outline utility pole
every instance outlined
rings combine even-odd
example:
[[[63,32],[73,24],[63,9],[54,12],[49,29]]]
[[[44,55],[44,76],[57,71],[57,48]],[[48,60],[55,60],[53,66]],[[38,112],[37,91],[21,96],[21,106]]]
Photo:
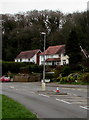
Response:
[[[46,87],[45,80],[45,52],[46,40],[46,33],[45,32],[41,32],[42,36],[43,34],[44,42],[44,53],[43,57],[44,61],[43,70],[43,74],[42,87],[42,91],[45,91]]]

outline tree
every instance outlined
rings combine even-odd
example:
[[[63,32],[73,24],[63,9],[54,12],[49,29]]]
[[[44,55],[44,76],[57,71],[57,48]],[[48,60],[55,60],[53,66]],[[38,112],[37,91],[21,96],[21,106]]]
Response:
[[[10,60],[12,61],[19,53],[19,52],[28,50],[37,49],[41,49],[43,52],[43,40],[41,35],[39,34],[42,32],[46,32],[46,48],[49,46],[55,45],[66,44],[66,42],[68,39],[70,32],[73,27],[75,27],[75,30],[78,37],[77,43],[80,43],[83,49],[87,50],[88,53],[89,51],[89,36],[88,32],[89,26],[89,12],[84,12],[78,13],[78,12],[71,14],[64,14],[59,11],[46,10],[40,11],[35,10],[33,11],[29,11],[25,13],[18,13],[14,15],[8,14],[2,15],[2,55],[2,59],[7,61]],[[71,43],[73,41],[72,39]]]
[[[81,62],[81,57],[82,59],[81,54],[81,50],[79,44],[77,35],[75,31],[73,30],[72,30],[69,35],[69,39],[67,40],[66,47],[66,53],[69,57],[69,61],[70,65],[72,64],[76,64],[80,62]]]

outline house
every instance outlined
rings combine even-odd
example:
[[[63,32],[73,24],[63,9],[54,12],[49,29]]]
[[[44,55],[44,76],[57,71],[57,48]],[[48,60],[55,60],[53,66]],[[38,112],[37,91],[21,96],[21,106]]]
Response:
[[[45,65],[60,65],[69,64],[69,58],[66,54],[65,56],[65,45],[59,45],[55,46],[50,46],[43,52],[39,54],[40,58],[40,60],[39,65],[40,65],[44,64],[44,60],[45,60]]]
[[[38,49],[36,50],[24,51],[22,52],[18,55],[17,56],[15,59],[15,62],[32,62],[36,64],[39,64],[39,54],[42,52]]]

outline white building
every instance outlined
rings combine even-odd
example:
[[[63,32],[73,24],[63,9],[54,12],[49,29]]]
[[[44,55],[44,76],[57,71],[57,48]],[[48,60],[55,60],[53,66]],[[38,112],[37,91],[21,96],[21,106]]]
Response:
[[[39,54],[40,58],[39,65],[40,65],[44,64],[44,55],[45,57],[45,64],[47,65],[62,65],[69,64],[69,58],[66,54],[65,56],[65,45],[60,45],[56,46],[51,46],[46,49],[45,52],[43,52]]]
[[[24,51],[19,54],[15,59],[15,62],[32,62],[36,64],[39,64],[39,54],[42,52],[38,49],[36,50]]]

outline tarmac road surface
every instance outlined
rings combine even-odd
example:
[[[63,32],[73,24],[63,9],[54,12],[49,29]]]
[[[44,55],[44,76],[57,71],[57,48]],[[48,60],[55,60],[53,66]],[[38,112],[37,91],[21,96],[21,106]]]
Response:
[[[37,114],[38,118],[83,118],[87,118],[87,113],[89,110],[89,108],[87,104],[87,98],[88,100],[87,91],[87,87],[85,86],[80,86],[76,87],[76,86],[61,85],[57,86],[59,87],[61,92],[65,92],[69,93],[66,95],[59,95],[49,94],[49,92],[41,92],[41,87],[41,83],[17,83],[14,82],[10,83],[2,83],[2,94],[4,94],[18,101],[24,105],[30,110],[34,113]],[[46,90],[49,91],[53,90],[54,92],[56,89],[56,85],[48,84],[47,85]],[[40,92],[38,92],[39,90]]]

